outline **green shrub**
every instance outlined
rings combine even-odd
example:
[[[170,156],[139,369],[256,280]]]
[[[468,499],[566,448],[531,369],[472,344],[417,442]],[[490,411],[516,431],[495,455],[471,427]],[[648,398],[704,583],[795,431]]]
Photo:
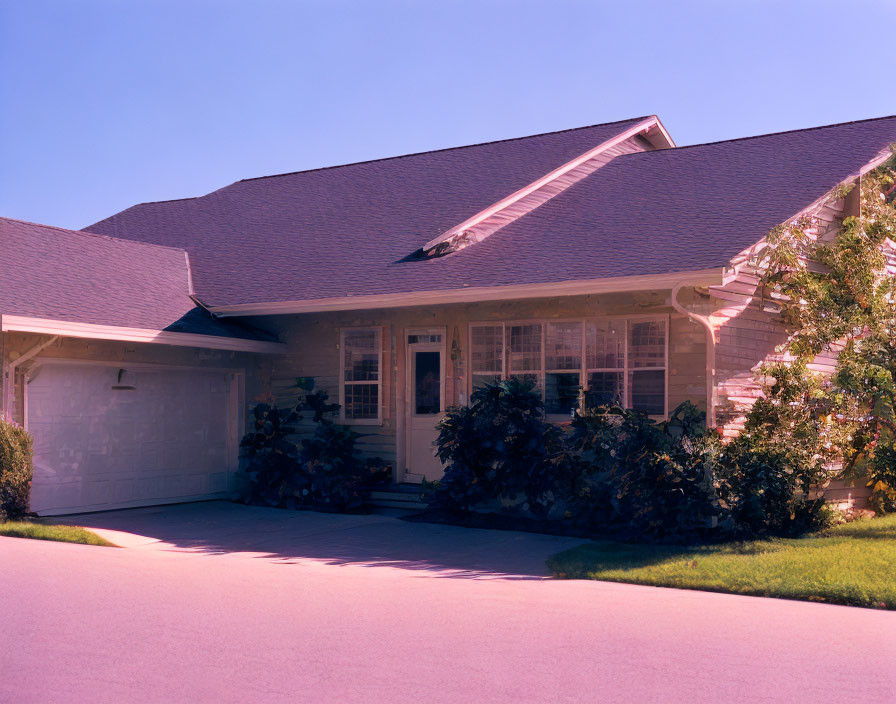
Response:
[[[432,494],[432,502],[449,509],[468,511],[481,504],[498,499],[523,511],[544,517],[557,500],[557,488],[566,480],[570,461],[562,429],[543,420],[543,404],[531,381],[512,378],[478,388],[472,393],[469,407],[451,407],[438,425],[437,455],[444,465],[445,472]]]
[[[241,439],[242,459],[242,468],[249,478],[249,489],[245,499],[247,503],[259,503],[275,506],[294,504],[296,494],[301,491],[303,484],[299,471],[299,458],[298,447],[289,439],[296,431],[294,424],[302,420],[297,408],[281,409],[265,404],[258,404],[253,408],[254,428]]]
[[[300,465],[299,473],[306,485],[301,489],[305,504],[309,503],[319,510],[336,511],[357,510],[366,503],[372,485],[391,479],[391,470],[378,459],[371,459],[365,462],[360,459],[355,445],[360,435],[348,427],[335,423],[326,416],[338,413],[339,404],[327,404],[327,393],[319,393],[306,397],[306,407],[314,411],[315,431],[312,436],[301,440]]]
[[[560,427],[544,421],[541,401],[530,382],[510,379],[474,391],[469,408],[451,408],[439,425],[438,454],[445,467],[444,477],[426,494],[433,505],[461,511],[482,510],[500,499],[504,511],[564,521],[579,531],[592,533],[610,530],[634,538],[674,542],[769,535],[791,535],[821,527],[825,515],[822,500],[809,499],[812,488],[828,476],[816,449],[823,436],[815,419],[818,409],[807,411],[804,423],[785,424],[779,408],[794,403],[810,404],[805,395],[813,390],[799,387],[800,369],[791,376],[777,369],[778,379],[747,420],[745,433],[726,445],[717,433],[705,428],[705,414],[688,401],[678,406],[667,421],[654,422],[646,414],[612,405],[577,413],[568,436]]]
[[[734,531],[738,537],[747,538],[769,535],[792,536],[824,527],[824,498],[810,499],[811,483],[806,472],[794,464],[787,454],[753,445],[751,436],[746,435],[736,439],[722,448],[718,459],[717,474],[720,486],[724,487],[723,499],[730,508]]]
[[[674,410],[669,420],[658,424],[643,413],[614,406],[605,406],[578,414],[573,423],[572,446],[580,458],[574,476],[571,497],[571,518],[580,525],[592,527],[606,526],[623,528],[632,535],[654,539],[680,541],[730,528],[730,515],[720,496],[715,461],[719,447],[716,434],[706,434],[705,414],[687,401]]]
[[[30,487],[33,475],[33,438],[20,426],[0,418],[0,521],[16,519],[29,514]]]
[[[392,470],[376,457],[362,461],[355,446],[360,436],[349,428],[335,423],[328,417],[338,412],[339,404],[329,404],[327,393],[318,391],[304,396],[294,408],[282,409],[261,403],[252,410],[255,420],[254,429],[242,439],[243,467],[249,478],[249,486],[245,502],[290,508],[311,507],[320,510],[340,512],[359,509],[367,502],[372,485],[389,480]],[[311,436],[297,442],[293,439],[297,432],[296,424],[303,420],[302,411],[312,411],[315,429]]]
[[[791,535],[823,527],[823,498],[811,499],[814,488],[826,485],[834,473],[828,466],[835,453],[828,448],[842,443],[841,434],[849,433],[848,426],[826,422],[833,411],[835,400],[824,390],[820,377],[809,372],[804,362],[797,361],[789,365],[773,364],[764,366],[760,372],[765,381],[762,396],[753,405],[740,435],[722,448],[718,458],[717,472],[738,533],[745,537],[768,535]]]
[[[877,514],[891,513],[896,512],[896,449],[892,442],[876,447],[867,466],[869,477],[868,485],[871,489],[870,504]]]

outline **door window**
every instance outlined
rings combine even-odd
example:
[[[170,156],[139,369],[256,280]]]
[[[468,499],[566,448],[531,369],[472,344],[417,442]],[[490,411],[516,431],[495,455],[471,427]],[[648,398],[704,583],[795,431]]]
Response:
[[[414,415],[432,415],[441,413],[441,368],[440,351],[416,351],[414,361]]]

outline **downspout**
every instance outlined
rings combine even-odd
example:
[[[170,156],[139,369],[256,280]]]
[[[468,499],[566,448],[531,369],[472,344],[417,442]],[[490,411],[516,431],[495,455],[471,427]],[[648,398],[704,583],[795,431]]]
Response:
[[[715,363],[715,331],[709,317],[700,315],[687,310],[678,300],[677,296],[681,288],[687,285],[684,281],[674,286],[671,292],[671,305],[675,310],[701,325],[705,328],[707,335],[706,364],[707,396],[706,402],[707,406],[707,417],[706,421],[707,427],[716,427],[716,409],[717,401]]]
[[[4,378],[2,400],[2,406],[0,406],[0,413],[4,414],[7,419],[13,420],[13,410],[11,407],[14,403],[15,398],[13,394],[13,404],[10,404],[10,388],[13,388],[15,383],[15,374],[17,367],[31,359],[57,340],[59,336],[52,336],[50,339],[36,345],[28,350],[15,360],[9,362],[6,367]]]

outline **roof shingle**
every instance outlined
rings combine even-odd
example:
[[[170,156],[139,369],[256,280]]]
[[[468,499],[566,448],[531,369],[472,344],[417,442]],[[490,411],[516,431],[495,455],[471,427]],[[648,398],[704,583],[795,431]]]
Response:
[[[823,127],[621,156],[540,207],[476,244],[449,256],[423,261],[401,261],[430,239],[578,155],[632,126],[640,119],[514,140],[238,182],[200,198],[136,206],[92,226],[89,231],[186,248],[190,253],[197,293],[206,305],[217,306],[480,287],[542,283],[664,273],[720,267],[856,171],[896,139],[896,116]]]
[[[37,224],[0,217],[0,315],[12,315],[58,321],[250,339],[263,339],[231,321],[219,321],[193,303],[189,295],[187,258],[183,250]]]

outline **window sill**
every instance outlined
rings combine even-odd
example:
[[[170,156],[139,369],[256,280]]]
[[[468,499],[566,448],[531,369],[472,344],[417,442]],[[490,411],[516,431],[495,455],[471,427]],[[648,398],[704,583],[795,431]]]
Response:
[[[352,419],[342,418],[338,420],[340,424],[348,426],[383,426],[383,419]]]

